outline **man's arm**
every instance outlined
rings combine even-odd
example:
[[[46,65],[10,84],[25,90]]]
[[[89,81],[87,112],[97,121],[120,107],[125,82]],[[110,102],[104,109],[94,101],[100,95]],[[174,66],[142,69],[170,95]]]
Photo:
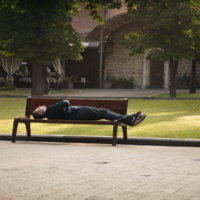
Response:
[[[69,100],[63,100],[55,104],[48,107],[48,111],[47,112],[52,114],[57,112],[61,110],[66,110],[70,105],[70,104]]]

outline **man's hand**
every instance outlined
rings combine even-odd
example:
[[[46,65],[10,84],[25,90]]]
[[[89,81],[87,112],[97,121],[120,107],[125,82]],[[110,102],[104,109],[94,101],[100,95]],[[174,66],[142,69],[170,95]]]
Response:
[[[65,107],[61,110],[66,111],[67,107]]]

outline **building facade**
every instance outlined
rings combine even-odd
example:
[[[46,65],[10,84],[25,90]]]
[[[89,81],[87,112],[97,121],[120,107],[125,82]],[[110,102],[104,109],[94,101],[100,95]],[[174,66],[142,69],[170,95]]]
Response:
[[[86,51],[83,54],[83,60],[79,62],[69,61],[66,62],[66,75],[84,76],[89,83],[88,87],[94,88],[98,88],[100,79],[102,78],[102,83],[106,78],[106,76],[110,75],[118,78],[133,79],[133,84],[134,88],[162,88],[169,89],[169,62],[164,62],[153,60],[146,60],[146,57],[153,51],[160,50],[158,49],[149,49],[146,53],[135,56],[129,56],[130,51],[123,46],[122,41],[125,35],[133,31],[138,32],[145,26],[146,22],[140,22],[133,18],[127,17],[126,6],[118,10],[101,9],[100,14],[105,20],[105,24],[101,26],[98,22],[88,15],[90,13],[83,7],[86,6],[82,4],[80,13],[73,18],[72,24],[75,29],[85,40]],[[189,78],[192,62],[183,59],[179,64],[177,76],[184,78]],[[197,75],[200,74],[200,67],[197,65]],[[101,41],[102,36],[102,53],[100,49]],[[200,83],[200,77],[197,76],[197,82]]]

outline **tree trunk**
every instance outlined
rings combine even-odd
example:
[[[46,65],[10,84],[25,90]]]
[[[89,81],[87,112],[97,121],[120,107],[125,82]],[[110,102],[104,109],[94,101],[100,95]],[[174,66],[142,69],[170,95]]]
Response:
[[[196,93],[196,65],[195,60],[192,60],[192,67],[190,81],[190,93]]]
[[[170,70],[170,97],[176,97],[176,74],[178,66],[178,61],[175,61],[175,66],[173,63],[173,56],[170,56],[170,60],[169,64]]]
[[[42,65],[37,63],[37,58],[36,56],[33,60],[32,71],[32,93],[31,91],[32,96],[42,96],[43,94],[43,81],[44,83],[43,79],[44,79],[43,73],[43,69]]]

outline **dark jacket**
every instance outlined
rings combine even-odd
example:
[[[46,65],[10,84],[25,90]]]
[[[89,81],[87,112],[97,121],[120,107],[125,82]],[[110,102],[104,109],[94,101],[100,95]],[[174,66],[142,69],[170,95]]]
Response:
[[[60,102],[53,105],[48,106],[44,115],[46,118],[51,119],[69,119],[74,120],[76,119],[78,106],[71,106],[69,101],[67,100],[62,100],[64,101],[60,101]],[[64,111],[62,110],[64,107],[68,108]]]

